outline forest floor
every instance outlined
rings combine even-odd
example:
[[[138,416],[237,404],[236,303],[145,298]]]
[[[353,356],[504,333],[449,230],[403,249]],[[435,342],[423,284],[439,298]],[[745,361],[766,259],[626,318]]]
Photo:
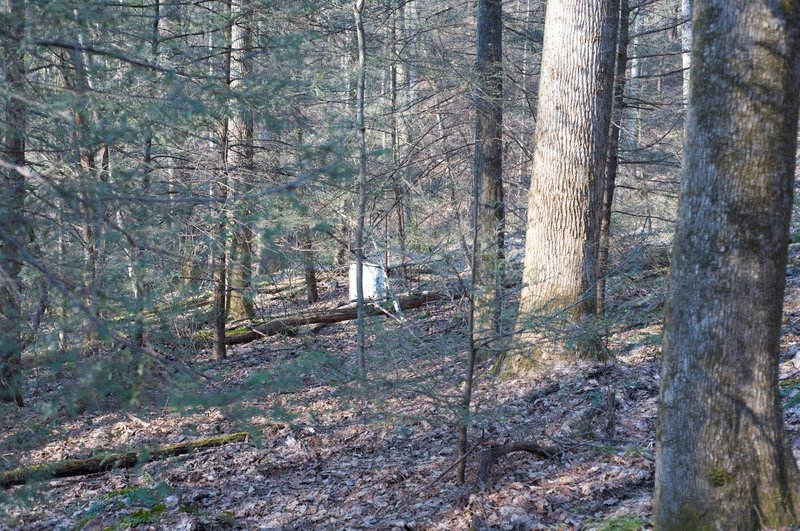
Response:
[[[475,396],[478,409],[471,426],[471,444],[477,446],[468,458],[466,486],[455,482],[458,387],[465,365],[463,306],[441,302],[408,312],[403,318],[370,318],[369,384],[353,379],[354,323],[340,323],[292,337],[276,337],[231,348],[228,360],[213,362],[207,349],[174,361],[203,375],[191,394],[167,392],[175,383],[168,371],[150,366],[139,407],[121,409],[99,405],[76,415],[55,414],[47,407],[64,388],[63,372],[29,379],[29,408],[0,410],[0,469],[188,440],[246,429],[253,436],[247,441],[147,463],[136,468],[17,487],[0,494],[0,527],[26,529],[348,529],[636,529],[649,526],[654,472],[654,443],[665,269],[642,269],[620,273],[610,287],[608,348],[614,357],[610,362],[555,365],[533,377],[514,379],[492,377],[488,362],[480,366]],[[781,370],[782,388],[789,401],[800,386],[800,246],[792,245],[787,286]],[[552,459],[514,452],[497,462],[485,486],[475,481],[479,461],[489,447],[513,441],[534,441],[559,448]],[[789,404],[784,413],[796,455],[800,455],[800,407]],[[319,307],[328,307],[347,296],[341,289],[325,292]]]

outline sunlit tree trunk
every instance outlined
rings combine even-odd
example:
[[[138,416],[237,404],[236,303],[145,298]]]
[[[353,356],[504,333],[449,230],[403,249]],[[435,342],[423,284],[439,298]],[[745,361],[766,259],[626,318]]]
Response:
[[[475,99],[476,117],[475,142],[473,169],[478,187],[479,199],[478,218],[478,248],[475,254],[477,261],[473,265],[476,272],[474,329],[478,339],[488,340],[500,334],[503,302],[505,215],[503,180],[503,127],[502,0],[478,0],[477,37],[477,82]]]
[[[558,316],[568,322],[562,324],[550,323],[557,335],[553,346],[544,345],[539,329],[534,357],[540,358],[561,350],[567,340],[579,342],[584,353],[595,352],[595,340],[584,332],[573,338],[577,326],[595,313],[598,243],[608,132],[611,115],[614,63],[618,10],[618,0],[549,0],[547,7],[536,128],[536,139],[528,210],[523,287],[518,325],[524,327],[534,319]]]
[[[747,529],[796,527],[800,518],[800,476],[784,427],[778,382],[779,347],[795,166],[800,75],[800,3],[775,0],[696,0],[694,14],[694,49],[677,228],[675,234],[666,315],[657,437],[654,521],[657,529]]]
[[[22,321],[19,286],[17,280],[22,268],[22,263],[19,249],[26,237],[26,226],[23,212],[25,197],[25,179],[21,173],[11,168],[2,169],[2,188],[0,192],[0,230],[6,236],[0,240],[0,401],[23,405],[21,385]],[[25,139],[27,116],[27,107],[25,103],[25,69],[22,48],[25,26],[25,0],[8,0],[7,7],[10,34],[4,43],[4,58],[8,96],[6,102],[6,135],[3,148],[3,160],[18,166],[25,165]]]

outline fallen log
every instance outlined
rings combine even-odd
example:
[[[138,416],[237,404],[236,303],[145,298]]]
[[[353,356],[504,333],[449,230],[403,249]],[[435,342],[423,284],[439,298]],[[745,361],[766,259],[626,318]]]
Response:
[[[177,312],[184,312],[209,306],[213,304],[213,293],[205,292],[190,298],[160,305],[148,313],[148,318],[156,319],[159,315]],[[267,295],[277,295],[288,290],[295,290],[299,291],[305,288],[302,284],[295,280],[289,279],[275,283],[269,282],[265,282],[259,283],[256,287],[257,293]]]
[[[199,449],[209,448],[231,443],[245,441],[249,434],[245,432],[241,432],[174,444],[164,445],[153,448],[114,453],[84,459],[68,460],[21,467],[0,473],[0,487],[6,488],[27,483],[28,481],[70,477],[104,472],[117,468],[130,468],[137,465],[173,456],[184,455]]]
[[[225,340],[226,344],[241,344],[251,342],[261,338],[286,333],[300,326],[338,323],[356,319],[357,309],[355,303],[344,307],[323,310],[307,311],[271,319],[259,325],[250,327],[249,331],[228,335]],[[396,301],[401,310],[414,309],[433,302],[454,300],[462,297],[462,293],[422,292],[398,297]],[[386,311],[376,306],[376,302],[368,302],[365,306],[365,315],[385,315]]]

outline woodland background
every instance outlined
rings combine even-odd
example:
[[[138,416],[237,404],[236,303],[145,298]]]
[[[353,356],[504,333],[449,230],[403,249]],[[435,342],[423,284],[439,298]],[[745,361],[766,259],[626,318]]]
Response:
[[[691,38],[687,0],[622,1],[620,18],[626,22],[612,123],[618,127],[616,190],[611,211],[601,313],[592,321],[597,347],[588,359],[557,362],[529,375],[514,325],[520,297],[545,10],[543,0],[502,1],[502,85],[503,286],[500,299],[483,299],[471,289],[481,189],[475,186],[476,107],[485,88],[476,66],[479,27],[476,2],[379,0],[363,4],[363,58],[352,1],[8,1],[0,25],[6,82],[0,89],[7,110],[0,137],[23,131],[22,153],[7,141],[3,158],[5,223],[0,233],[5,254],[14,253],[13,288],[3,291],[3,305],[19,340],[3,352],[19,351],[18,395],[0,404],[0,469],[130,450],[153,455],[155,446],[247,433],[183,457],[139,461],[136,467],[72,479],[47,479],[0,492],[3,527],[112,529],[152,525],[158,528],[528,528],[556,526],[622,529],[646,527],[652,511],[653,453],[661,325],[678,196]],[[790,436],[797,448],[798,427],[793,397],[800,385],[793,359],[798,350],[797,247],[790,247],[781,372]],[[349,265],[362,258],[388,271],[389,303],[347,305]],[[500,338],[475,346],[470,304],[500,320]],[[540,447],[489,463],[492,445],[546,439],[557,458]],[[479,348],[472,395],[464,409],[464,385],[470,351]],[[535,323],[539,335],[560,328],[555,318]],[[466,487],[454,482],[459,464],[466,464]],[[357,326],[357,305],[368,315]]]

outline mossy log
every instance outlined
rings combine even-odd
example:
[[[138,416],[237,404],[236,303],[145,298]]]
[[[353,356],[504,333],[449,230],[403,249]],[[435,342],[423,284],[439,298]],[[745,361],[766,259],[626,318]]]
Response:
[[[157,447],[113,453],[84,459],[66,460],[58,462],[38,464],[14,469],[0,473],[0,487],[6,488],[27,483],[28,481],[70,477],[104,472],[117,468],[130,468],[137,465],[173,456],[184,455],[200,449],[220,446],[231,443],[245,441],[249,435],[245,431],[175,444],[162,445]]]
[[[320,324],[329,324],[347,321],[356,319],[357,305],[353,304],[339,308],[302,312],[268,320],[262,324],[250,327],[249,331],[226,335],[226,344],[241,344],[251,342],[261,338],[289,332],[300,326]],[[414,309],[433,302],[454,300],[462,297],[462,293],[430,292],[423,292],[399,297],[396,300],[401,310]],[[365,315],[381,315],[387,312],[373,303],[368,303],[365,309]]]

